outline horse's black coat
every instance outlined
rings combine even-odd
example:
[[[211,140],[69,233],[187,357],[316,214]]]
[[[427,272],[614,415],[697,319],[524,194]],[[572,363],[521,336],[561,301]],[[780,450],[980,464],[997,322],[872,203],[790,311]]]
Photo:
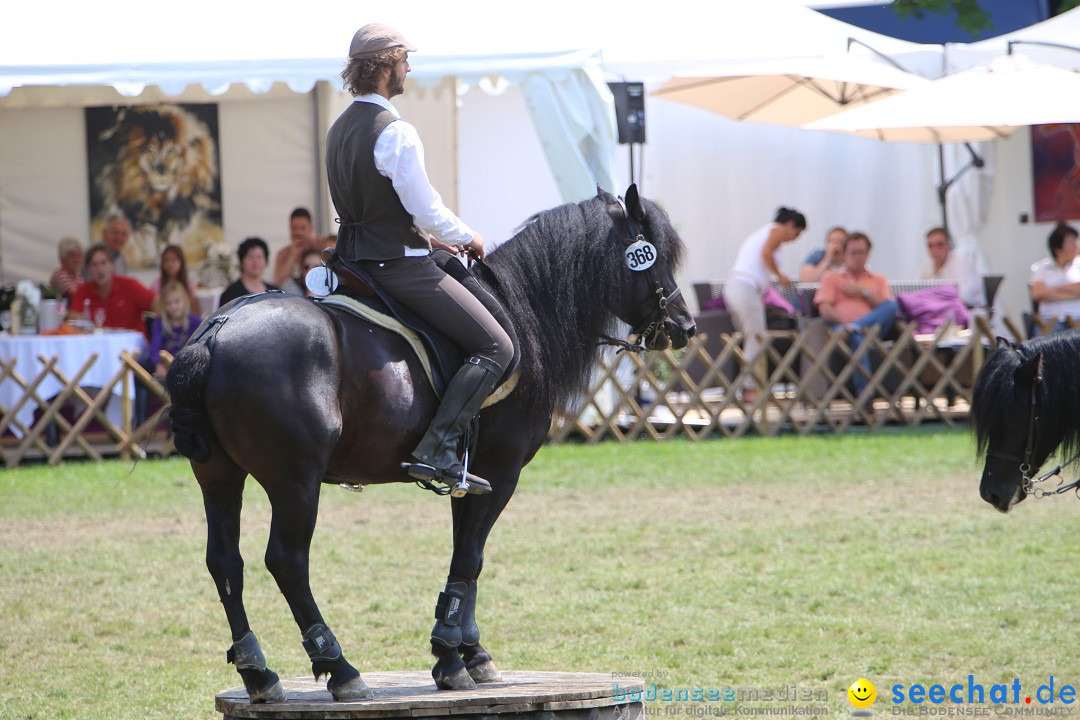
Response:
[[[1068,332],[1037,338],[1017,345],[1000,339],[996,350],[990,355],[978,374],[973,395],[972,418],[978,453],[987,455],[980,490],[984,499],[1004,511],[1023,498],[1021,465],[1026,451],[1030,447],[1030,466],[1027,477],[1034,477],[1050,455],[1060,449],[1063,455],[1072,456],[1080,449],[1080,332]]]
[[[418,441],[438,403],[405,341],[392,333],[292,296],[219,309],[230,316],[215,334],[212,348],[200,341],[179,352],[168,376],[177,449],[189,458],[203,492],[208,526],[207,561],[230,625],[236,655],[258,656],[243,605],[243,560],[239,553],[240,507],[243,484],[249,473],[266,490],[274,512],[265,559],[306,638],[332,638],[308,585],[308,556],[322,483],[372,484],[410,481],[399,466]],[[521,377],[513,393],[483,412],[473,468],[492,483],[493,493],[452,500],[454,535],[449,577],[431,644],[438,661],[432,673],[439,687],[461,687],[497,677],[475,621],[476,587],[488,534],[516,487],[519,473],[543,443],[553,413],[585,388],[602,336],[612,331],[616,317],[634,327],[648,320],[657,300],[644,274],[631,272],[624,260],[627,224],[615,222],[616,198],[602,192],[596,198],[546,211],[531,218],[512,239],[491,253],[477,275],[508,310],[521,344]],[[628,211],[659,252],[653,275],[668,296],[676,289],[673,273],[683,247],[664,212],[630,188],[626,200]],[[314,673],[331,675],[328,686],[338,699],[365,697],[368,689],[336,645],[312,656]],[[650,348],[683,347],[695,329],[684,301],[674,298],[661,328],[647,339]],[[276,675],[262,667],[244,667],[240,671],[252,699],[273,700],[281,697]]]

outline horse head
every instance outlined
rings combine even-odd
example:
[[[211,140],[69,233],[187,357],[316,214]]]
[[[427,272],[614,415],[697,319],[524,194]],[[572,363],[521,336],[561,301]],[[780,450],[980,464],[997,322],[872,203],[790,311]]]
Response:
[[[625,262],[622,271],[629,288],[612,310],[613,314],[632,328],[632,340],[651,350],[685,347],[697,329],[673,272],[681,259],[683,245],[665,212],[656,204],[641,197],[635,184],[631,184],[623,201],[599,189],[598,196],[607,203],[614,223],[613,232],[620,237]]]
[[[985,453],[985,462],[980,485],[981,497],[1002,512],[1007,512],[1029,493],[1031,480],[1063,439],[1056,423],[1044,417],[1040,424],[1040,411],[1045,409],[1049,394],[1043,381],[1043,354],[998,337],[998,346],[979,373],[974,390],[972,412],[979,454]]]

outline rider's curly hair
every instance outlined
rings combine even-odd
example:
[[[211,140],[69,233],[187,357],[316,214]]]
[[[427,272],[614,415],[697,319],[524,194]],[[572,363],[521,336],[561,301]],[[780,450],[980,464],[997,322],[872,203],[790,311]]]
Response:
[[[362,95],[374,93],[384,69],[392,68],[406,56],[407,52],[404,48],[397,47],[365,57],[357,58],[350,58],[345,68],[341,73],[345,90],[351,93],[354,97]]]

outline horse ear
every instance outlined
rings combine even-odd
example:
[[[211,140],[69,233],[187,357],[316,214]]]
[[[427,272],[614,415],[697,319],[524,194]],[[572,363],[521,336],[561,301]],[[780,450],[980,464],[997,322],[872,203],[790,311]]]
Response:
[[[646,212],[637,188],[636,184],[631,184],[627,190],[625,198],[627,209],[631,217],[639,222],[644,221]]]
[[[1016,381],[1025,385],[1029,385],[1033,384],[1042,377],[1043,355],[1040,353],[1025,361],[1019,366],[1015,372],[1014,377]]]
[[[1016,347],[1012,342],[1005,338],[997,335],[996,340],[996,349],[1000,350],[1008,348],[1009,349],[1015,349]]]
[[[597,197],[603,200],[608,203],[613,203],[617,202],[617,198],[616,198],[610,193],[599,185],[597,185]]]

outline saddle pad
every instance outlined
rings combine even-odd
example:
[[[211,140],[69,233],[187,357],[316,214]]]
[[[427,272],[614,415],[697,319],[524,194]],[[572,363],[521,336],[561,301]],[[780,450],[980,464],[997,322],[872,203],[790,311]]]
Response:
[[[422,365],[429,384],[437,395],[441,395],[441,389],[436,386],[428,352],[418,333],[407,327],[398,319],[375,308],[359,299],[343,295],[335,294],[314,300],[323,305],[340,309],[373,324],[397,334],[408,342]],[[514,373],[485,400],[482,407],[487,407],[496,403],[508,395],[516,386],[519,375],[519,369],[515,369]]]

